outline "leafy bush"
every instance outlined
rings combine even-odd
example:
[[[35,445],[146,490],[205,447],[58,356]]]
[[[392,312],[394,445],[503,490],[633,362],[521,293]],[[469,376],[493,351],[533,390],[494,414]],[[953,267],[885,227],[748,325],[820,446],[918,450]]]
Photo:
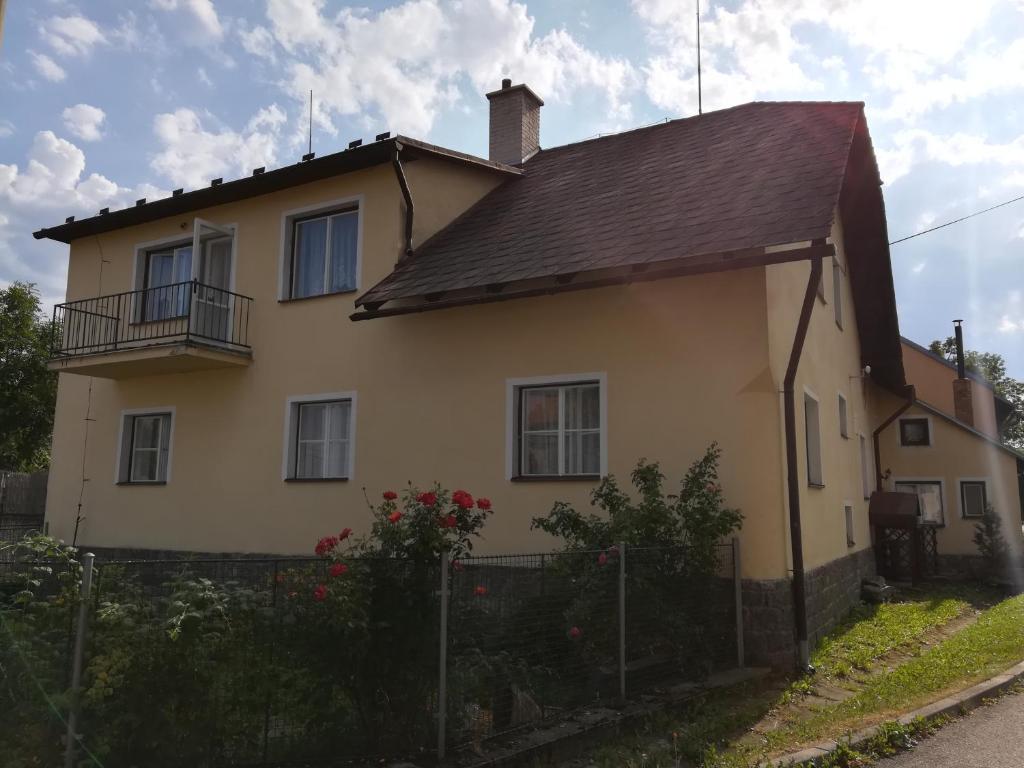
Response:
[[[741,512],[726,506],[717,471],[722,450],[714,443],[688,470],[676,495],[664,492],[665,477],[658,464],[640,460],[630,477],[639,497],[636,501],[620,487],[613,476],[606,477],[593,492],[591,503],[605,514],[583,514],[567,503],[557,502],[547,516],[534,518],[532,526],[562,539],[565,552],[590,553],[589,557],[564,560],[581,586],[564,608],[570,622],[586,640],[583,647],[597,664],[608,664],[616,658],[618,638],[616,624],[607,617],[607,607],[618,586],[616,576],[621,545],[626,549],[628,627],[632,630],[626,646],[631,658],[668,657],[678,666],[696,674],[707,672],[711,640],[707,633],[716,623],[711,613],[718,601],[712,599],[722,540],[741,526]]]
[[[999,579],[1004,576],[1009,557],[1009,549],[1005,538],[1002,533],[1002,521],[990,503],[986,505],[982,518],[975,525],[973,540],[989,571],[989,577]]]

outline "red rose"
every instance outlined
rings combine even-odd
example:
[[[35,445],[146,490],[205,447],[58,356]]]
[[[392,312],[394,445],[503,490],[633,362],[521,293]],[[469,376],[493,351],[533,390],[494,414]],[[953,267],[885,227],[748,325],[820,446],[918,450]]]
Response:
[[[452,502],[460,507],[464,509],[470,509],[473,505],[473,498],[469,493],[463,490],[456,490],[452,496]]]
[[[437,501],[437,495],[433,492],[423,492],[417,495],[416,500],[424,506],[431,507],[435,505]]]
[[[334,550],[338,543],[338,538],[333,536],[320,538],[315,548],[315,552],[318,556],[322,556]]]
[[[569,631],[569,637],[573,639],[578,639],[581,637],[582,633],[581,629],[576,626],[572,626]]]
[[[285,576],[281,573],[277,573],[275,576],[275,581],[278,583],[283,583],[285,580]]]
[[[617,557],[619,554],[619,549],[617,545],[612,545],[608,550],[608,554],[612,557]]]
[[[476,506],[480,509],[485,511],[490,510],[492,505],[490,499],[482,497],[477,499]]]
[[[343,541],[350,537],[352,533],[352,529],[347,527],[341,531],[338,538],[339,542]]]
[[[608,558],[606,554],[602,552],[599,555],[597,561],[600,566],[606,565]]]
[[[327,593],[327,589],[324,584],[320,584],[313,590],[313,596],[316,601],[323,601],[326,597]]]
[[[464,567],[460,560],[453,560],[452,563],[452,567],[455,572],[462,572],[464,569]]]
[[[445,517],[439,518],[438,523],[440,527],[449,529],[457,527],[457,520],[455,516],[451,514]]]
[[[387,501],[392,501],[397,499],[397,493],[390,490],[383,493],[383,498]]]
[[[402,512],[398,510],[393,511],[388,517],[391,523],[396,523],[400,521],[403,516]]]
[[[336,563],[331,565],[329,572],[332,577],[336,577],[341,576],[348,572],[349,569],[347,565],[342,563]]]
[[[487,594],[487,590],[485,586],[479,585],[474,588],[474,595],[479,596],[483,596]]]

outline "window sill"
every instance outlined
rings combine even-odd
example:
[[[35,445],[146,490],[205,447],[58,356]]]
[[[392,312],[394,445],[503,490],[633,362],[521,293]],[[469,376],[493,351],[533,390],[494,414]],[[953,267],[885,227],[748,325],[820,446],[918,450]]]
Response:
[[[348,482],[350,478],[348,477],[329,477],[307,478],[290,477],[285,479],[285,483],[321,483],[344,482]]]
[[[354,294],[359,292],[359,288],[354,288],[337,291],[335,291],[307,296],[297,297],[279,298],[277,303],[284,304],[307,301],[324,298],[342,296],[348,294]]]
[[[582,475],[517,475],[510,478],[510,482],[531,482],[560,481],[577,481],[592,482],[601,480],[601,474],[584,474]]]
[[[115,485],[122,486],[163,486],[167,485],[167,481],[158,480],[156,481],[118,481]]]
[[[808,482],[808,484],[807,484],[809,488],[818,489],[823,489],[826,487],[825,484],[821,483],[816,483]]]
[[[925,448],[932,447],[930,443],[909,444],[905,443],[901,443],[900,446],[902,448]]]

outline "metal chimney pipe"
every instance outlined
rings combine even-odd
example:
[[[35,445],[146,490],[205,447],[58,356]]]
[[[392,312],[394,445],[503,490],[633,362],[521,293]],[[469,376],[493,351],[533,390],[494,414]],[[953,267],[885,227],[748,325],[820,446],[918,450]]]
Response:
[[[964,320],[958,319],[953,321],[955,325],[955,337],[957,360],[958,379],[966,379],[965,358],[962,327],[961,325]]]

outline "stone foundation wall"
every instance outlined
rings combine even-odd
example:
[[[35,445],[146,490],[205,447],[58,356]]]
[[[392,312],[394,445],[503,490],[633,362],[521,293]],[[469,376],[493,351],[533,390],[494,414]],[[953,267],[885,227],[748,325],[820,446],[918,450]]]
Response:
[[[743,580],[744,641],[748,665],[766,665],[781,669],[791,668],[797,662],[797,652],[793,609],[792,582],[788,579],[773,580]],[[812,649],[860,601],[861,581],[875,575],[874,549],[868,548],[808,571],[805,575],[809,643]]]

